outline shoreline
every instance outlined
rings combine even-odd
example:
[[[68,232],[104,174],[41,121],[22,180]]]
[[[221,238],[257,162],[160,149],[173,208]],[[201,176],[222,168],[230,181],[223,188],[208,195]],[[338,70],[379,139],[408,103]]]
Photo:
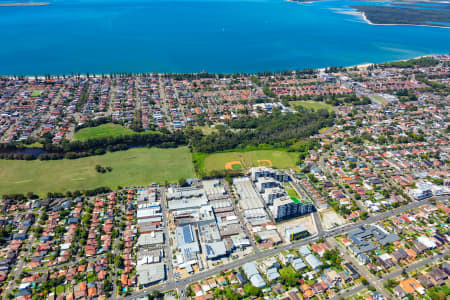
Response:
[[[450,26],[432,25],[414,24],[380,24],[371,22],[367,17],[365,12],[355,9],[362,17],[365,22],[370,25],[379,26],[414,26],[427,27],[440,28],[449,29],[450,27]]]
[[[438,54],[436,53],[432,53],[410,58],[392,60],[374,63],[375,62],[367,62],[356,64],[344,66],[341,67],[348,68],[355,68],[353,67],[362,68],[366,68],[371,65],[377,64],[381,64],[390,62],[405,61],[412,59],[417,59],[425,57],[431,57],[435,55],[449,55],[449,53]],[[20,76],[28,79],[28,80],[37,78],[41,80],[46,79],[46,75],[15,75],[16,76]],[[75,74],[50,74],[52,80],[57,78],[59,76],[78,76]],[[101,77],[103,73],[89,73],[89,77]],[[312,68],[312,70],[320,71],[324,71],[328,67],[332,66],[328,66],[326,67],[322,67]],[[180,72],[158,72],[158,74],[177,74]],[[14,75],[0,74],[0,77],[13,78]],[[182,72],[182,74],[200,74],[204,72]],[[257,72],[249,73],[247,72],[236,72],[242,74],[249,74],[251,75],[259,73]],[[79,78],[87,78],[86,73],[80,73]],[[279,70],[277,71],[271,71],[274,73],[279,73],[287,70]],[[218,74],[221,72],[205,72],[211,74]],[[110,73],[104,73],[103,76],[109,76]],[[129,72],[112,72],[118,74]],[[140,74],[143,72],[130,73],[133,74]],[[234,74],[232,73],[221,73],[224,74]],[[149,74],[154,72],[148,72]]]
[[[15,7],[32,6],[47,6],[51,4],[48,2],[25,2],[23,3],[2,3],[1,2],[0,7]]]

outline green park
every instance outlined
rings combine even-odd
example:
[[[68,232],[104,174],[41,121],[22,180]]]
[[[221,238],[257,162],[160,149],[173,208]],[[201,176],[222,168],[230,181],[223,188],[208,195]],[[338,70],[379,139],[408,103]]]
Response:
[[[46,161],[36,160],[32,161],[18,160],[0,160],[0,192],[4,194],[32,192],[43,195],[49,192],[62,192],[79,190],[81,191],[103,186],[114,188],[118,186],[132,186],[147,185],[155,182],[164,184],[166,180],[170,182],[176,182],[181,178],[195,177],[191,154],[186,146],[173,149],[145,148],[135,148],[125,151],[109,152],[104,155],[86,157],[72,160],[68,159]],[[100,173],[96,171],[95,165],[110,167],[113,171],[105,173]]]

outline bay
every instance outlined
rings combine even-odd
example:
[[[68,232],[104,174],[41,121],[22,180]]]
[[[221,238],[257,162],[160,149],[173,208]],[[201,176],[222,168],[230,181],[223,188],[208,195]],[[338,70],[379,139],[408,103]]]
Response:
[[[50,0],[50,6],[0,7],[0,74],[14,74],[31,75],[83,73],[138,72],[252,72],[311,68],[331,66],[346,66],[370,62],[383,62],[435,53],[450,53],[450,29],[413,26],[377,26],[368,24],[349,6],[362,3],[358,1],[322,1],[303,4],[279,0],[68,0]]]

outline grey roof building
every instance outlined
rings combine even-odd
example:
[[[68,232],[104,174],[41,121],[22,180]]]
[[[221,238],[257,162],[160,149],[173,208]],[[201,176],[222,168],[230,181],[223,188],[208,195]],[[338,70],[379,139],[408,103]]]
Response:
[[[292,266],[294,269],[294,270],[298,271],[307,267],[306,265],[301,258],[297,258],[292,261]]]
[[[182,227],[177,227],[176,230],[177,243],[178,247],[182,253],[185,261],[190,260],[195,254],[200,253],[200,249],[198,241],[192,225],[187,225]]]
[[[371,251],[377,249],[370,239],[373,239],[383,245],[397,241],[400,239],[396,234],[387,232],[379,227],[374,225],[371,225],[366,228],[362,227],[362,226],[354,230],[347,235],[361,252],[366,252]],[[353,248],[352,251],[356,254]]]
[[[309,254],[311,254],[311,252],[306,245],[302,246],[298,249],[299,254],[303,256],[304,257],[308,255]]]
[[[260,274],[257,268],[255,263],[251,262],[252,263],[247,263],[243,265],[243,269],[245,274],[250,281],[250,283],[254,286],[258,288],[262,288],[266,286],[266,283]]]
[[[205,244],[205,254],[206,258],[211,260],[219,258],[225,256],[227,252],[226,250],[226,246],[224,241],[220,241],[216,242],[210,243]]]
[[[164,234],[161,232],[153,232],[151,233],[145,234],[141,234],[138,239],[137,246],[142,247],[149,247],[158,245],[164,243]]]
[[[163,263],[158,263],[154,264],[148,264],[138,265],[136,268],[138,279],[139,284],[144,286],[148,286],[161,281],[165,280],[166,275],[165,270],[165,264]]]
[[[276,268],[271,268],[267,270],[267,274],[266,275],[269,281],[273,281],[279,278],[280,276],[280,275]]]
[[[320,265],[321,267],[322,263],[317,257],[312,254],[310,254],[305,257],[306,264],[307,263],[312,267],[310,268],[317,269]]]

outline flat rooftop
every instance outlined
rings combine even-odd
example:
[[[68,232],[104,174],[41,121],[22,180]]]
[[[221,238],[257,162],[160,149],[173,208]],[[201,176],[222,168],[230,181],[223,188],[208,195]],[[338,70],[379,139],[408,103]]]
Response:
[[[239,203],[243,210],[254,209],[259,208],[263,208],[264,206],[259,196],[255,190],[251,182],[250,178],[246,177],[237,178],[232,181],[236,187],[237,192],[239,193],[240,199]]]

